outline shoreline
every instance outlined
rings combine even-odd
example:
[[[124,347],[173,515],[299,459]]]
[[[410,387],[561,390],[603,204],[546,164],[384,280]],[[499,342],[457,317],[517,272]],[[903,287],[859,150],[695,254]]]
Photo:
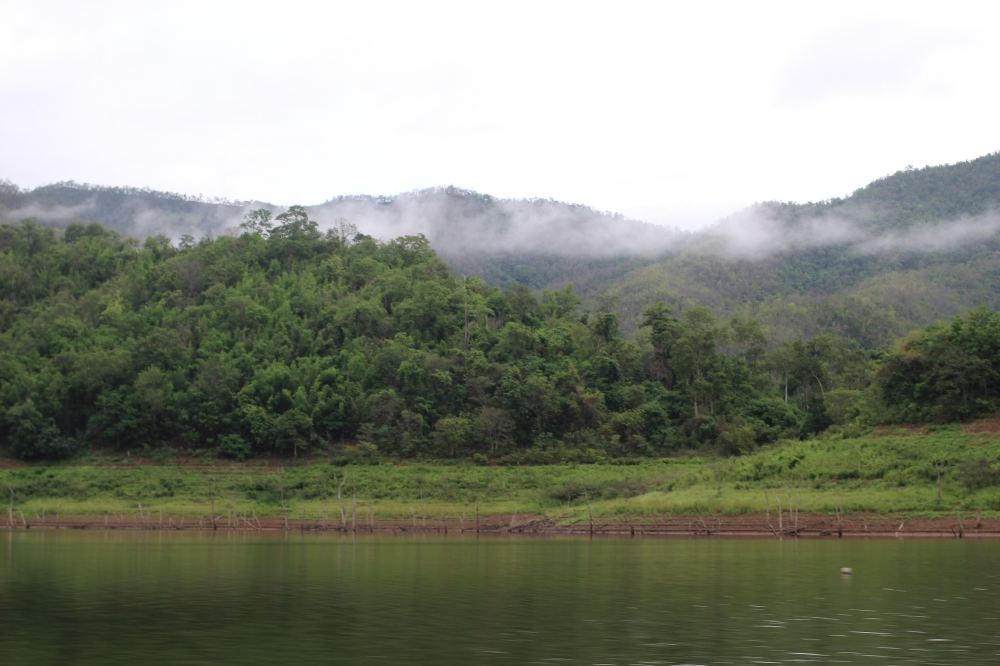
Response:
[[[403,535],[407,534],[460,536],[491,535],[527,536],[689,537],[818,538],[1000,538],[1000,518],[981,519],[974,516],[911,517],[886,515],[853,515],[840,517],[820,514],[795,514],[781,518],[770,514],[668,516],[561,523],[547,516],[520,514],[482,516],[478,525],[474,521],[449,519],[377,519],[346,523],[322,520],[287,519],[279,517],[218,516],[197,518],[161,515],[140,517],[112,516],[49,516],[30,519],[15,514],[0,526],[3,531],[59,530],[206,531],[247,532],[280,532]]]

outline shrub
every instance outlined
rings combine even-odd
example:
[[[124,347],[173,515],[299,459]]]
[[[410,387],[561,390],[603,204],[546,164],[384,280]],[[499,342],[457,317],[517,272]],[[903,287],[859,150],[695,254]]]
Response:
[[[966,461],[959,466],[957,474],[958,480],[970,490],[976,490],[996,486],[1000,486],[1000,468],[993,465],[987,460],[980,459]]]
[[[219,437],[217,448],[217,453],[222,457],[240,461],[245,460],[251,455],[251,445],[242,436],[235,434],[229,434]]]

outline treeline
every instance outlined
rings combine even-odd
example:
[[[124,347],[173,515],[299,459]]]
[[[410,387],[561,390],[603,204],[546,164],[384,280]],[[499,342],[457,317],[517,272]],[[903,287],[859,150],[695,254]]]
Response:
[[[947,324],[940,324],[914,334],[902,341],[895,352],[887,358],[878,370],[878,381],[884,401],[890,410],[887,416],[892,419],[906,421],[934,421],[939,422],[964,420],[1000,409],[1000,313],[978,310]]]
[[[771,348],[760,325],[746,318],[720,323],[703,307],[676,312],[661,304],[646,309],[638,337],[626,340],[613,313],[582,313],[576,296],[569,289],[535,294],[521,285],[502,290],[452,275],[421,236],[380,243],[343,223],[323,234],[300,206],[272,218],[265,209],[249,214],[238,237],[171,242],[162,236],[135,243],[97,225],[71,225],[61,234],[29,222],[0,227],[0,442],[20,458],[58,458],[88,447],[135,450],[169,447],[207,451],[234,458],[315,451],[360,458],[378,455],[471,458],[509,462],[582,460],[655,455],[686,448],[709,448],[732,454],[783,437],[794,437],[869,421],[873,410],[872,361],[861,349],[831,335]],[[884,369],[878,380],[898,388],[897,375]],[[977,400],[963,415],[987,408],[987,402]]]

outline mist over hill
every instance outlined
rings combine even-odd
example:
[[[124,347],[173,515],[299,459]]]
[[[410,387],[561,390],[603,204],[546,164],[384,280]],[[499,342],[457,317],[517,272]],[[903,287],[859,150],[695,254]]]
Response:
[[[578,258],[603,258],[629,256],[653,257],[677,245],[686,236],[679,232],[579,205],[544,199],[502,199],[467,190],[450,187],[421,190],[390,197],[340,197],[309,209],[312,216],[323,226],[338,218],[349,220],[365,233],[380,238],[389,238],[418,233],[425,235],[438,252],[446,256],[468,254],[504,255],[509,254],[534,254]]]
[[[185,234],[198,238],[222,235],[237,227],[245,212],[264,204],[205,199],[178,194],[128,187],[102,187],[72,182],[57,183],[27,190],[5,181],[0,181],[0,220],[10,222],[28,219],[51,226],[64,227],[71,223],[97,222],[127,237],[142,239],[159,234],[176,240]]]
[[[480,276],[495,285],[524,284],[533,288],[561,287],[570,284],[583,293],[591,293],[601,286],[658,257],[684,248],[691,239],[690,234],[579,205],[544,199],[503,199],[463,189],[451,187],[427,189],[390,197],[352,196],[339,197],[308,209],[323,229],[339,219],[350,221],[362,232],[383,239],[421,233],[454,270],[460,274]]]
[[[873,182],[847,197],[812,203],[765,202],[751,207],[725,218],[704,233],[701,248],[735,258],[764,259],[772,255],[830,247],[845,247],[860,255],[902,252],[933,253],[952,250],[993,239],[1000,230],[1000,152],[959,164],[918,169],[909,168]]]
[[[908,331],[977,306],[998,307],[1000,297],[1000,153],[957,164],[904,170],[866,185],[848,197],[807,204],[764,202],[734,214],[694,238],[683,250],[634,269],[621,278],[604,284],[593,298],[598,307],[618,312],[626,326],[633,324],[649,304],[664,300],[680,310],[695,304],[708,305],[719,314],[747,316],[761,320],[777,340],[832,332],[867,346],[879,346]]]
[[[998,306],[1000,296],[1000,152],[952,165],[905,169],[864,186],[846,197],[811,203],[764,202],[739,211],[700,233],[684,233],[582,206],[543,199],[503,199],[453,187],[428,189],[391,196],[342,196],[306,208],[323,229],[347,220],[363,233],[381,239],[422,233],[456,273],[481,276],[491,284],[551,288],[572,285],[585,297],[587,308],[617,312],[626,331],[634,331],[645,307],[662,300],[679,309],[702,303],[721,314],[758,317],[781,339],[832,331],[872,347],[912,329],[976,306]],[[213,200],[133,188],[105,188],[66,182],[25,191],[7,182],[0,183],[0,221],[28,219],[60,227],[79,221],[98,221],[126,236],[209,237],[236,233],[246,212],[263,207],[278,212],[282,208],[268,203]]]
[[[385,240],[405,235],[423,234],[442,255],[480,254],[491,255],[526,254],[579,258],[601,258],[630,256],[653,257],[678,244],[686,235],[676,231],[583,206],[544,199],[502,199],[459,188],[449,187],[427,189],[391,196],[341,196],[318,205],[306,206],[310,216],[326,229],[341,219],[350,222],[364,234]],[[96,221],[127,236],[142,238],[156,234],[176,238],[185,233],[196,237],[234,234],[244,214],[255,207],[279,211],[282,207],[262,202],[238,202],[204,199],[143,189],[99,187],[69,182],[23,190],[10,183],[0,184],[0,217],[7,221],[30,219],[59,227],[73,222]]]
[[[323,229],[342,219],[354,224],[362,233],[382,239],[423,233],[440,254],[461,264],[463,257],[558,257],[572,262],[630,258],[646,261],[669,254],[716,254],[725,259],[766,260],[772,256],[829,248],[849,248],[858,255],[900,252],[936,253],[991,240],[1000,229],[1000,152],[959,164],[903,170],[862,187],[849,196],[814,203],[764,202],[737,212],[700,233],[685,233],[583,206],[546,199],[504,199],[454,187],[432,188],[390,196],[341,196],[306,208]],[[124,187],[112,188],[67,182],[26,190],[0,180],[0,219],[8,222],[29,219],[58,227],[74,222],[95,221],[133,238],[163,235],[175,239],[186,233],[197,238],[235,233],[243,216],[254,207],[280,211],[282,207],[259,201],[239,202]]]
[[[426,189],[392,196],[342,196],[306,208],[323,230],[343,220],[353,224],[362,233],[383,240],[422,233],[453,269],[462,274],[480,276],[495,285],[521,283],[537,289],[572,284],[586,293],[667,252],[680,250],[692,235],[581,205],[545,199],[502,199],[459,188],[447,187]],[[160,234],[175,240],[186,234],[197,238],[236,234],[244,214],[258,207],[280,212],[282,207],[263,202],[239,202],[206,199],[136,188],[108,188],[68,182],[24,190],[8,182],[0,182],[0,221],[32,220],[59,228],[75,222],[98,222],[128,237],[143,238]]]

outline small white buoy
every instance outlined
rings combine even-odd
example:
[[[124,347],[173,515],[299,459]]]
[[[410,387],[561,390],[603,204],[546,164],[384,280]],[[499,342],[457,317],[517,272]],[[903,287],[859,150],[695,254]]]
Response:
[[[849,567],[842,567],[839,572],[843,575],[852,575],[853,573],[853,569]]]

